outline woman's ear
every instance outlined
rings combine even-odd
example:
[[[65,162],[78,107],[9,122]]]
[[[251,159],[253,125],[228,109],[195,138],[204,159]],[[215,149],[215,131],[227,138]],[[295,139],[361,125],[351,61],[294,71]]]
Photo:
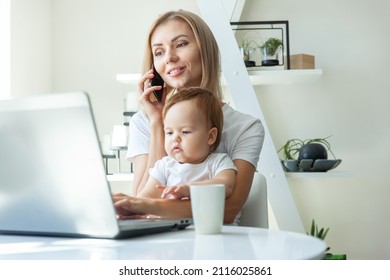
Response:
[[[214,144],[217,138],[218,133],[218,129],[216,127],[212,127],[214,128],[211,128],[209,132],[208,143],[210,146]]]

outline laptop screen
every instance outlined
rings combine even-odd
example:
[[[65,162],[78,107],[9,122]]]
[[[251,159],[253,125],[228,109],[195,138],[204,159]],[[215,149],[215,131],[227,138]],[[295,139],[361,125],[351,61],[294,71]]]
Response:
[[[6,231],[59,234],[114,235],[118,232],[118,228],[109,187],[105,177],[105,172],[98,139],[88,97],[85,93],[63,93],[6,100],[0,102],[0,214],[0,231]]]

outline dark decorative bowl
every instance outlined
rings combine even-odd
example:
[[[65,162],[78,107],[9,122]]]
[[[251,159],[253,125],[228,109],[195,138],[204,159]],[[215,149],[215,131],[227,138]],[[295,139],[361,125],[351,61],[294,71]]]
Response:
[[[332,169],[336,168],[341,162],[343,160],[339,159],[334,160],[322,159],[313,160],[311,159],[303,159],[299,161],[297,160],[284,160],[283,159],[282,164],[286,172],[325,172]]]

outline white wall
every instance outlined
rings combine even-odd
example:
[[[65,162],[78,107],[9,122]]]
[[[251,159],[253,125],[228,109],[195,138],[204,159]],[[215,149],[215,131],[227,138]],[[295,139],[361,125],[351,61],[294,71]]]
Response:
[[[0,41],[2,42],[0,45],[0,62],[1,60],[0,69],[0,99],[7,98],[10,96],[10,73],[11,65],[10,52],[11,54],[10,45],[11,47],[10,38],[10,33],[11,35],[10,28],[11,24],[10,23],[11,18],[10,13],[11,13],[10,4],[10,0],[0,0]]]
[[[113,1],[103,0],[98,1],[92,0],[53,0],[53,64],[54,70],[53,85],[55,91],[84,90],[91,95],[99,131],[101,135],[111,132],[113,124],[120,124],[124,121],[122,114],[124,107],[123,101],[127,92],[136,91],[135,86],[122,84],[116,81],[116,75],[126,73],[140,73],[146,35],[152,20],[164,11],[181,7],[193,9],[196,5],[191,1],[169,1],[165,1],[163,5],[156,5],[156,1],[151,0],[141,1],[117,0]]]
[[[347,253],[350,259],[390,259],[390,242],[386,241],[390,233],[390,228],[386,216],[390,211],[388,200],[390,193],[389,185],[387,181],[390,135],[390,112],[387,107],[390,103],[388,69],[390,58],[388,47],[390,39],[384,28],[390,24],[390,3],[385,0],[372,1],[364,0],[355,1],[269,0],[256,1],[248,0],[242,20],[289,20],[291,53],[305,53],[315,55],[317,68],[323,68],[324,74],[320,81],[305,85],[285,85],[257,87],[257,94],[276,146],[281,147],[286,140],[293,138],[307,138],[332,136],[329,140],[337,157],[343,159],[342,164],[336,169],[350,172],[351,176],[346,178],[310,179],[288,179],[304,225],[308,230],[313,217],[322,227],[331,227],[327,241],[333,253]]]
[[[387,178],[387,160],[389,156],[390,121],[387,68],[390,57],[387,53],[390,37],[386,37],[385,28],[390,25],[389,5],[386,0],[370,1],[366,0],[348,1],[272,0],[247,1],[243,20],[290,20],[291,53],[306,53],[315,55],[317,67],[325,71],[320,81],[308,85],[270,86],[257,87],[258,97],[276,146],[280,146],[288,139],[332,136],[330,140],[335,154],[344,161],[338,169],[350,172],[352,176],[344,178],[312,179],[293,179],[289,181],[303,222],[308,230],[312,217],[322,226],[331,228],[327,240],[333,253],[347,253],[350,259],[390,259],[390,243],[386,241],[390,231],[385,215],[390,212]],[[167,10],[182,8],[198,12],[195,0],[136,1],[122,0],[111,1],[107,0],[12,0],[13,5],[19,4],[16,24],[17,38],[13,37],[13,75],[13,95],[50,91],[86,90],[91,96],[100,135],[109,133],[114,125],[122,122],[123,99],[127,92],[135,90],[134,86],[122,85],[116,81],[116,74],[139,72],[148,27],[157,15]],[[373,48],[372,41],[380,43]]]
[[[51,18],[51,0],[12,0],[11,5],[11,96],[21,96],[39,93],[47,93],[52,91],[51,38],[52,25]]]
[[[191,1],[187,1],[183,5],[181,0],[164,2],[164,5],[157,5],[155,0],[140,1],[118,0],[113,1],[105,0],[53,0],[53,91],[58,92],[83,90],[90,94],[100,138],[111,133],[114,125],[123,123],[124,99],[128,92],[136,91],[136,85],[124,85],[116,80],[116,75],[126,73],[140,73],[146,37],[152,19],[156,18],[162,12],[173,9],[184,8],[193,10],[197,6]],[[114,160],[110,160],[110,172],[116,172],[117,168]],[[123,160],[122,161],[123,170],[129,171],[129,163]],[[122,152],[122,159],[125,153]]]

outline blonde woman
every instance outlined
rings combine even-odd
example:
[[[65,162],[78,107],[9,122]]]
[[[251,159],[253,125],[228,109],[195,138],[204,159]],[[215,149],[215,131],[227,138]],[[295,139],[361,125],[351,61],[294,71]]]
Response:
[[[134,162],[133,196],[118,194],[113,196],[117,211],[121,215],[127,216],[135,214],[150,214],[165,217],[191,217],[191,208],[190,201],[137,197],[145,185],[149,177],[149,169],[153,167],[157,161],[167,155],[164,146],[164,134],[162,112],[166,99],[178,89],[197,86],[207,89],[218,96],[224,117],[224,122],[221,140],[216,152],[227,153],[232,160],[237,169],[234,187],[230,196],[226,198],[224,223],[237,224],[239,220],[239,214],[248,196],[264,139],[264,130],[260,120],[235,110],[227,104],[223,103],[220,85],[220,57],[218,45],[211,31],[205,22],[196,14],[182,10],[168,12],[160,16],[151,27],[147,41],[144,63],[144,72],[138,84],[138,89],[141,94],[139,100],[144,109],[133,116],[130,126],[130,137],[127,157]],[[162,102],[154,101],[153,92],[162,88],[161,86],[150,86],[150,81],[154,76],[152,64],[165,83]],[[245,99],[245,92],[241,94]]]

